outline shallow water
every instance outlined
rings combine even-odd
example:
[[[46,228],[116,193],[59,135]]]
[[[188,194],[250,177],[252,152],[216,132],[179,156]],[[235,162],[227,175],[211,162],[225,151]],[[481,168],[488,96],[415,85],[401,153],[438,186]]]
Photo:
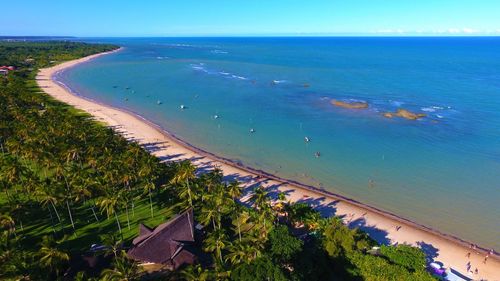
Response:
[[[142,115],[195,146],[259,169],[347,196],[486,247],[500,249],[500,38],[179,38],[105,39],[83,39],[83,41],[116,43],[126,47],[123,51],[77,66],[59,75],[59,79],[81,95],[115,106],[129,109]],[[429,114],[426,118],[416,121],[383,118],[381,113],[399,108]],[[346,110],[330,105],[330,99],[367,101],[371,106],[366,110]],[[322,157],[315,157],[315,152],[320,152]]]

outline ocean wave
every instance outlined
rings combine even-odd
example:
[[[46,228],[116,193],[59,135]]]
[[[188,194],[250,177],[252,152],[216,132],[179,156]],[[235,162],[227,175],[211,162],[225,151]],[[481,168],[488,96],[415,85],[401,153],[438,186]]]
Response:
[[[199,63],[197,64],[190,64],[191,68],[194,70],[203,72],[208,73],[210,72],[205,68],[203,63]]]
[[[421,110],[425,112],[435,112],[439,110],[443,110],[446,108],[441,106],[430,106],[428,107],[422,107]],[[446,107],[448,109],[452,108],[449,106],[447,107]]]
[[[247,80],[249,79],[245,77],[232,74],[231,77],[234,78],[242,80]]]
[[[393,100],[389,100],[389,103],[393,106],[399,107],[405,104],[404,102],[400,101]]]
[[[436,110],[435,108],[431,107],[422,107],[421,110],[425,112],[435,112]]]
[[[211,53],[218,54],[228,54],[228,52],[226,51],[220,50],[214,49],[216,50],[211,50]]]
[[[210,69],[205,66],[205,63],[197,63],[195,64],[190,64],[190,66],[193,70],[209,74],[210,75],[219,75],[226,78],[242,80],[248,80],[249,78],[239,75],[224,71],[214,70]]]

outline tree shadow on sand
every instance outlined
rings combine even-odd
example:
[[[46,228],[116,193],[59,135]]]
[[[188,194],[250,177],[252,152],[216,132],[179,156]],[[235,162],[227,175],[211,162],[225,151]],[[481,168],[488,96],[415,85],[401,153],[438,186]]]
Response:
[[[322,217],[330,217],[335,216],[337,210],[335,206],[339,202],[338,200],[332,201],[326,204],[324,202],[326,199],[326,197],[321,197],[315,198],[309,197],[307,198],[303,198],[297,201],[297,203],[304,203],[310,206],[321,214]]]
[[[434,260],[438,255],[439,249],[435,248],[432,244],[426,243],[422,241],[418,241],[417,244],[425,254],[428,262],[434,262]]]
[[[388,233],[387,231],[379,229],[374,226],[367,225],[366,222],[365,218],[358,218],[348,223],[348,227],[352,229],[353,228],[357,228],[365,232],[373,239],[379,243],[383,245],[389,245],[391,244],[391,240],[387,237]]]

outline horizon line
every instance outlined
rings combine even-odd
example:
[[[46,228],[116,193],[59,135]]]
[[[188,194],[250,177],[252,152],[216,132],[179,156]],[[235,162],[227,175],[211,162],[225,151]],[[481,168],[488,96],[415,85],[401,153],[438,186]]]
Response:
[[[384,33],[376,34],[318,34],[311,33],[309,34],[200,34],[158,35],[87,35],[83,36],[71,35],[66,36],[64,35],[0,35],[0,40],[15,38],[19,39],[22,38],[257,38],[261,37],[274,38],[278,37],[287,38],[314,37],[322,37],[326,38],[331,37],[349,37],[368,38],[373,37],[377,38],[390,37],[398,37],[402,38],[409,37],[423,37],[421,38],[430,37],[438,38],[475,37],[500,37],[500,34],[382,34]]]

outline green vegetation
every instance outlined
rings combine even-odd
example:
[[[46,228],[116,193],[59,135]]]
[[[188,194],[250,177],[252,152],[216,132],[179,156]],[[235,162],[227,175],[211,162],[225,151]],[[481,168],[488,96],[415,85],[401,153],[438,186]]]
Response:
[[[285,201],[284,194],[279,194],[277,202],[273,202],[264,187],[256,187],[251,193],[252,209],[236,202],[244,192],[238,182],[224,182],[221,172],[216,169],[198,176],[194,166],[188,161],[173,163],[162,163],[137,144],[130,142],[110,129],[92,120],[90,116],[52,99],[35,86],[33,78],[38,68],[49,65],[52,60],[58,62],[116,48],[114,46],[59,42],[38,43],[0,43],[0,64],[16,65],[18,69],[0,82],[0,280],[146,280],[312,280],[434,280],[424,269],[425,255],[418,249],[407,246],[382,246],[378,257],[366,252],[377,244],[365,233],[347,228],[338,218],[321,218],[320,214],[305,204],[292,204]],[[201,263],[185,267],[178,271],[149,276],[133,261],[127,258],[124,249],[138,233],[139,222],[154,227],[187,208],[193,208],[196,220],[204,226],[205,233],[197,248],[208,256],[200,259]],[[70,272],[72,261],[89,250],[92,244],[107,245],[103,254],[111,260],[110,266],[99,272]]]

